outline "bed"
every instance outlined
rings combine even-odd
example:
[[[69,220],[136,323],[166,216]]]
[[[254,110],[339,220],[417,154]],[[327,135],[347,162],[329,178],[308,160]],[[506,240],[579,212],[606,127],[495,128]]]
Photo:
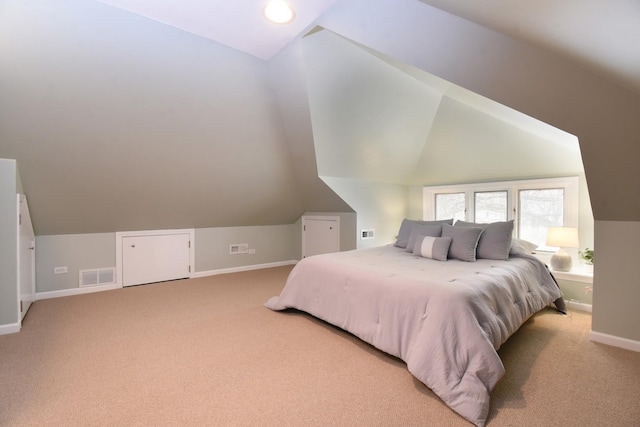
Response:
[[[479,256],[489,245],[481,246],[481,235],[487,231],[485,243],[489,243],[497,227],[468,223],[455,225],[421,222],[415,222],[408,232],[401,227],[396,243],[379,247],[312,256],[302,260],[293,268],[280,295],[268,300],[264,305],[273,310],[298,309],[345,330],[379,349],[404,361],[411,373],[433,391],[451,408],[472,423],[481,427],[485,425],[489,408],[489,394],[506,371],[496,351],[529,317],[554,302],[563,310],[561,292],[545,265],[525,250],[518,250],[509,235],[503,244],[501,259],[489,259]],[[477,234],[475,244],[464,239],[470,234]],[[459,259],[472,255],[468,245],[473,246],[473,260]]]

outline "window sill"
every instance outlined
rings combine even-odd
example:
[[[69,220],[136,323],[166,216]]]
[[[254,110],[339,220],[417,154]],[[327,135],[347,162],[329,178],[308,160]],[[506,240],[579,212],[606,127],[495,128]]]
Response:
[[[551,270],[552,273],[556,279],[573,281],[586,283],[593,284],[593,266],[587,266],[582,264],[575,266],[568,272],[563,272]]]

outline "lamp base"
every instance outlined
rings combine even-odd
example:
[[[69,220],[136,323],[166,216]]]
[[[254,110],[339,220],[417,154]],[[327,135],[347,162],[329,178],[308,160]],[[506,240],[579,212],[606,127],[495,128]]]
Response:
[[[564,250],[560,249],[555,253],[551,257],[550,262],[552,270],[556,271],[567,272],[571,270],[572,266],[572,259],[570,255]]]

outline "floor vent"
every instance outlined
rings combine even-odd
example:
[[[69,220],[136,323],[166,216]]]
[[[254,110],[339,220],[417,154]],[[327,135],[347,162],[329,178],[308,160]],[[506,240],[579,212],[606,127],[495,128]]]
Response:
[[[229,254],[247,254],[249,250],[248,248],[248,244],[244,243],[242,244],[231,244],[229,248]]]
[[[79,286],[83,287],[100,285],[115,284],[116,280],[115,268],[105,268],[101,269],[81,270],[79,272]]]

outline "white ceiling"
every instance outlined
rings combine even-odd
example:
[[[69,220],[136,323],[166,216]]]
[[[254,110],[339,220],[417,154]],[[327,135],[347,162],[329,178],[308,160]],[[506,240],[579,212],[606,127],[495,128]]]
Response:
[[[500,32],[544,46],[588,65],[602,74],[640,94],[640,0],[486,0],[480,1],[458,0],[419,0],[425,3]],[[102,2],[149,18],[215,41],[265,60],[269,59],[313,24],[316,19],[334,5],[337,0],[287,0],[296,10],[296,18],[291,24],[271,24],[262,17],[262,8],[267,0],[97,0]]]
[[[262,9],[267,0],[97,0],[99,1],[144,16],[151,19],[215,41],[222,44],[265,60],[269,59],[293,40],[338,0],[286,0],[295,10],[296,16],[293,22],[288,24],[275,24],[267,21],[262,14]]]

